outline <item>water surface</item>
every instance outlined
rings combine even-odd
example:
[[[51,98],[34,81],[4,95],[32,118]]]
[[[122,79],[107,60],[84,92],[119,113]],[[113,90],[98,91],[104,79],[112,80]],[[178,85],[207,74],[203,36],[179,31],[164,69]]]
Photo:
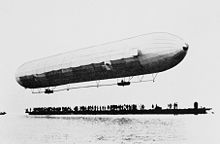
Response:
[[[188,116],[148,116],[150,115],[140,116],[136,115],[134,116],[130,115],[124,116],[39,116],[17,115],[7,115],[0,117],[0,137],[1,143],[8,144],[59,144],[63,143],[66,144],[86,144],[91,143],[110,144],[114,143],[121,144],[127,143],[136,144],[177,144],[194,142],[193,139],[196,141],[192,135],[202,130],[202,127],[199,131],[197,128],[204,124],[204,122],[208,120],[206,116],[196,116],[192,115]]]

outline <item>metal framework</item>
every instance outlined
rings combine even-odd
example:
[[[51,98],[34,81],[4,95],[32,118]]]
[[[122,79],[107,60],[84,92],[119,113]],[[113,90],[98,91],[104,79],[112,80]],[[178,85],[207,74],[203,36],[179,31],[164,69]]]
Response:
[[[115,83],[99,84],[102,82],[99,80],[95,81],[95,84],[79,86],[72,86],[69,84],[66,85],[65,88],[62,88],[56,89],[56,87],[48,87],[43,90],[41,89],[36,90],[32,89],[32,93],[35,94],[45,93],[46,94],[51,94],[55,92],[66,91],[72,90],[75,89],[90,88],[95,87],[99,88],[100,87],[115,86],[116,85],[125,87],[124,86],[130,85],[130,83],[134,83],[135,85],[135,83],[150,82],[155,82],[156,76],[157,78],[158,73],[154,73],[156,74],[152,74],[152,79],[145,79],[144,81],[144,76],[146,75],[136,76],[139,77],[138,80],[134,81],[130,81],[135,77],[133,76],[128,77],[128,80],[126,80],[126,77],[120,79],[122,80],[120,82],[117,78],[117,82]]]

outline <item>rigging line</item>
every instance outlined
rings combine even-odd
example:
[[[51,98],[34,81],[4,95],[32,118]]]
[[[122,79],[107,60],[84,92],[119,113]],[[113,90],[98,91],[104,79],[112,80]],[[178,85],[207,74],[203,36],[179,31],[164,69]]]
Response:
[[[44,93],[44,91],[32,91],[32,94],[37,94]]]
[[[130,83],[136,83],[147,82],[154,81],[152,80],[144,80],[140,81],[134,81]]]
[[[68,89],[66,88],[57,89],[51,90],[54,92],[66,91],[67,90],[68,91],[74,89],[89,88],[93,87],[97,87],[97,85],[89,85],[85,86],[81,86],[69,87]],[[118,84],[116,83],[110,83],[108,84],[100,84],[99,87],[113,86]],[[130,83],[135,83],[133,84],[137,83],[146,82],[154,81],[152,80],[144,80],[140,81],[134,81]],[[32,90],[32,94],[36,94],[45,93],[45,91],[35,91],[37,92],[33,91]]]
[[[155,77],[152,73],[153,79],[153,81],[154,83],[157,76],[158,72],[157,74],[156,72]]]
[[[85,86],[80,86],[70,87],[69,90],[74,89],[86,88],[97,87],[97,85],[89,85]],[[110,86],[117,85],[115,83],[112,83],[108,84],[100,84],[99,87]],[[62,89],[61,89],[54,90],[54,92],[64,91],[67,89],[64,88]]]
[[[128,81],[130,82],[133,78],[135,76],[130,76]]]
[[[97,80],[96,83],[96,84],[97,89],[100,85],[100,80]]]
[[[139,79],[140,83],[143,79],[144,77],[144,75],[141,75]]]
[[[70,84],[68,88],[66,88],[54,89],[57,87],[55,87],[51,90],[54,92],[58,92],[67,90],[68,91],[74,89],[89,88],[93,87],[97,87],[97,84],[99,88],[100,87],[111,86],[117,85],[118,81],[118,77],[117,79],[117,83],[101,84],[100,83],[99,85],[100,81],[96,81],[96,84],[83,86],[76,86],[70,87]],[[144,76],[145,75],[142,75],[140,80],[134,81],[132,81],[130,82],[136,84],[134,83],[149,82],[151,81],[154,82],[156,77],[158,74],[157,72],[154,77],[152,73],[153,79],[145,80],[143,80]],[[33,91],[35,90],[31,89],[33,94],[45,93],[45,90],[38,89],[40,90],[37,91]],[[130,80],[129,81],[134,77],[132,76]],[[124,79],[125,81],[125,78]]]

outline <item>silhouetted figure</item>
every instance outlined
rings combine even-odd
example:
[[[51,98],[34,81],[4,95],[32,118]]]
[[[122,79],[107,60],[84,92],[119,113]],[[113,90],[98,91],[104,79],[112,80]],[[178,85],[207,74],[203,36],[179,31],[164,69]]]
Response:
[[[145,108],[144,104],[143,106],[142,104],[140,107],[140,110],[144,110]]]
[[[155,110],[161,110],[163,108],[161,107],[156,104]]]
[[[198,102],[194,102],[194,109],[198,109]]]
[[[172,104],[170,104],[172,103],[168,104],[168,108],[171,109],[172,109]]]
[[[174,109],[178,109],[178,104],[175,102],[173,106],[174,106]]]
[[[74,111],[78,111],[78,107],[76,105],[74,108]]]

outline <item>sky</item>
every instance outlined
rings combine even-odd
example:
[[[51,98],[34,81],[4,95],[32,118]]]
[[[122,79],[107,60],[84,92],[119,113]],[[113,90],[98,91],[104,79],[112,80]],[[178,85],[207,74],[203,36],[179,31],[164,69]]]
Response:
[[[24,109],[29,107],[52,106],[99,105],[132,103],[139,104],[146,104],[147,108],[156,103],[164,107],[169,103],[178,102],[179,107],[189,107],[193,106],[194,101],[198,101],[200,105],[213,108],[216,115],[220,112],[219,99],[219,93],[218,89],[220,68],[219,67],[219,57],[220,11],[218,1],[184,0],[179,1],[171,0],[113,0],[109,1],[97,0],[83,0],[79,1],[65,0],[40,0],[36,1],[28,0],[0,0],[0,63],[1,67],[0,76],[0,111],[5,111],[9,113],[24,113]],[[189,45],[189,50],[187,55],[183,61],[175,67],[167,71],[159,73],[156,82],[135,84],[128,87],[105,87],[73,90],[55,93],[50,95],[40,94],[32,94],[30,90],[25,89],[18,84],[15,79],[15,75],[17,68],[25,62],[52,55],[111,41],[118,40],[142,34],[150,33],[152,32],[168,32],[179,36],[185,40]]]

